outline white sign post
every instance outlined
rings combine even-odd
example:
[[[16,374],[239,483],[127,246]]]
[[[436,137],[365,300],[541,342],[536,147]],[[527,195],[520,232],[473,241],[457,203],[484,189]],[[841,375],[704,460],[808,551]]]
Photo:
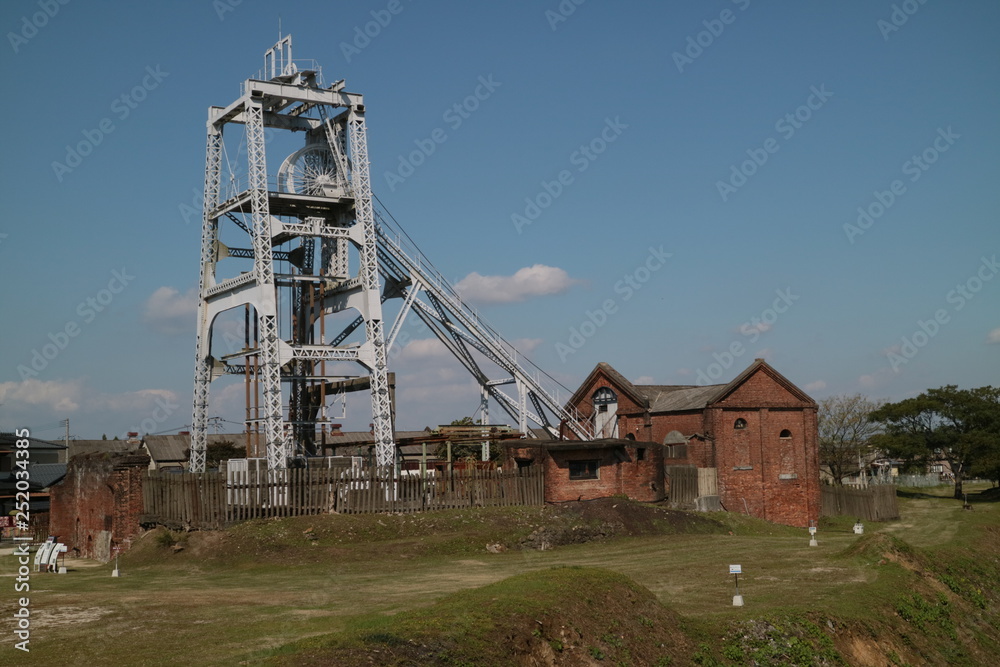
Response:
[[[818,542],[815,537],[817,530],[816,526],[810,525],[809,529],[810,539],[809,546],[814,547],[818,546]]]
[[[735,579],[735,594],[733,598],[733,606],[743,606],[743,598],[739,591],[738,578],[742,571],[740,564],[729,564],[729,573],[734,575]]]

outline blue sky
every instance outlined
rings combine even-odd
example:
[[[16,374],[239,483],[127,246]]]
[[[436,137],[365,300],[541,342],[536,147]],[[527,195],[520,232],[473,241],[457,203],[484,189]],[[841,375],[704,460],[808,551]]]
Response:
[[[456,281],[494,327],[571,390],[602,360],[634,381],[666,385],[728,380],[760,356],[815,397],[856,392],[896,400],[945,384],[971,387],[997,383],[1000,372],[1000,298],[997,163],[1000,152],[1000,6],[992,2],[644,2],[321,2],[213,1],[144,3],[11,1],[0,4],[0,76],[6,91],[0,180],[6,211],[0,226],[0,355],[0,429],[30,427],[38,437],[59,437],[61,418],[82,438],[182,427],[190,423],[204,138],[207,107],[232,102],[282,30],[293,35],[296,59],[317,59],[328,82],[342,78],[366,99],[373,189],[443,274]],[[436,425],[476,411],[479,393],[461,368],[432,343],[415,338],[392,362],[399,387],[399,429]],[[239,422],[242,392],[222,381],[213,385],[212,413]],[[411,172],[399,166],[436,130],[445,138]],[[371,411],[364,399],[349,402],[344,428],[367,428]]]

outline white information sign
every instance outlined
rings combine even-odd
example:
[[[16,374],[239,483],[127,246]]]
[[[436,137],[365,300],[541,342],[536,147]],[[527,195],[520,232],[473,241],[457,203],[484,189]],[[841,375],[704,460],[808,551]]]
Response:
[[[741,566],[740,564],[729,564],[729,574],[738,574],[742,573]]]

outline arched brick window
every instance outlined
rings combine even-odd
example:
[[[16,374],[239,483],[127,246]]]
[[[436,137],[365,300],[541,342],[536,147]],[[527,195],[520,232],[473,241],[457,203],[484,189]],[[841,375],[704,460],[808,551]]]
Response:
[[[737,430],[747,429],[747,422],[744,418],[739,418],[735,420],[733,428]]]
[[[792,435],[791,431],[787,429],[784,429],[780,432],[779,437],[783,439],[789,439],[793,436]]]

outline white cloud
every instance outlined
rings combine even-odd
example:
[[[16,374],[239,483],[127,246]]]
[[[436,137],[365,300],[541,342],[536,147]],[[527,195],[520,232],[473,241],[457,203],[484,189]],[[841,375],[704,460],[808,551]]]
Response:
[[[649,385],[653,384],[654,379],[652,376],[644,375],[637,378],[633,381],[633,384],[638,385]]]
[[[0,403],[4,404],[6,420],[13,423],[28,424],[50,423],[57,419],[72,418],[74,433],[93,438],[96,433],[126,432],[141,425],[143,431],[162,430],[155,427],[168,426],[167,421],[182,421],[190,416],[189,398],[183,401],[175,391],[154,388],[108,394],[90,386],[86,378],[41,381],[36,379],[0,383]]]
[[[682,377],[686,377],[694,374],[694,370],[687,368],[681,368],[676,371],[677,375]]]
[[[987,339],[987,343],[992,344],[1000,344],[1000,327],[998,327],[989,332]]]
[[[819,380],[806,384],[804,388],[808,391],[820,391],[826,388],[827,385],[825,381]]]
[[[562,293],[581,281],[571,278],[564,269],[538,264],[522,268],[511,276],[485,276],[473,271],[454,286],[465,301],[483,304],[520,302],[532,297]]]
[[[19,403],[29,406],[36,406],[59,412],[75,412],[79,408],[85,393],[82,379],[65,381],[61,380],[42,381],[31,378],[18,382],[13,381],[0,383],[0,403]]]
[[[196,324],[197,310],[199,301],[197,288],[193,288],[182,294],[176,289],[168,286],[163,286],[154,291],[144,304],[143,321],[154,332],[170,335],[186,333],[194,333]]]

